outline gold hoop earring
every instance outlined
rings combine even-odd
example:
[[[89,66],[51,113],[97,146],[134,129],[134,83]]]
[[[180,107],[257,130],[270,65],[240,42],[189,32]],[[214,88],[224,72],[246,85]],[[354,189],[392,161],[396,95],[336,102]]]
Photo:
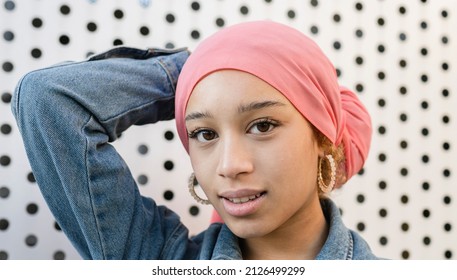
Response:
[[[198,195],[195,191],[195,186],[198,185],[198,182],[196,178],[194,173],[192,173],[189,179],[188,184],[188,189],[192,197],[199,203],[205,205],[209,205],[210,203],[210,201],[206,199],[203,199],[200,197]]]
[[[318,181],[318,185],[322,192],[326,194],[330,193],[333,189],[335,187],[336,179],[336,167],[335,162],[332,155],[331,156],[330,154],[325,156],[325,158],[329,161],[331,172],[331,174],[330,181],[328,185],[326,185],[323,179],[322,172],[322,162],[324,158],[324,157],[321,157],[319,161]]]

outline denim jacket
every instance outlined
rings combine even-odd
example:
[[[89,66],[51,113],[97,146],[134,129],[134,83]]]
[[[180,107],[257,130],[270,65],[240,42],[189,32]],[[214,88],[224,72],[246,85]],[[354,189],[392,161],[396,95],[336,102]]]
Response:
[[[128,167],[110,143],[118,138],[120,134],[132,125],[139,125],[172,119],[174,115],[174,92],[179,73],[189,54],[187,50],[166,50],[150,49],[144,50],[122,47],[92,57],[86,61],[65,63],[27,73],[18,83],[12,102],[12,110],[23,138],[26,151],[37,182],[44,197],[57,222],[83,258],[88,259],[241,259],[242,255],[238,243],[238,238],[223,224],[211,224],[207,230],[192,238],[176,214],[164,206],[159,206],[150,198],[141,196]],[[330,200],[323,200],[322,204],[330,229],[327,241],[318,255],[317,259],[375,259],[365,241],[356,233],[349,230],[343,225],[338,209]]]

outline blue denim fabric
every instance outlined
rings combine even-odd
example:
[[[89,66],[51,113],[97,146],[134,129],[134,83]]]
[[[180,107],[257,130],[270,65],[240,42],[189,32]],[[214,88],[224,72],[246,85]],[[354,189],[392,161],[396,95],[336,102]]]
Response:
[[[141,125],[174,118],[174,94],[178,75],[189,54],[187,50],[168,51],[155,49],[141,50],[129,48],[117,48],[81,62],[70,62],[31,72],[24,76],[19,82],[12,101],[12,110],[23,138],[27,154],[38,185],[57,222],[83,258],[88,259],[241,259],[242,255],[238,243],[238,239],[224,224],[213,224],[207,230],[192,238],[176,214],[167,208],[156,204],[151,198],[141,196],[128,167],[110,143],[116,140],[122,132],[132,125]],[[329,200],[323,200],[322,205],[330,226],[329,237],[317,259],[371,259],[375,257],[361,237],[344,226],[336,206]]]

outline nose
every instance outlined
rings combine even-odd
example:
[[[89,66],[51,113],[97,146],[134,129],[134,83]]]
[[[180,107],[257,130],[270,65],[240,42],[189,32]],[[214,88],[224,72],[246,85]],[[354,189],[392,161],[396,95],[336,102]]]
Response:
[[[233,137],[225,137],[225,139],[221,139],[220,146],[219,160],[217,168],[217,172],[219,176],[226,178],[234,179],[238,176],[242,174],[249,174],[254,170],[254,166],[251,152],[248,145],[242,141],[243,140],[238,137],[231,136]]]

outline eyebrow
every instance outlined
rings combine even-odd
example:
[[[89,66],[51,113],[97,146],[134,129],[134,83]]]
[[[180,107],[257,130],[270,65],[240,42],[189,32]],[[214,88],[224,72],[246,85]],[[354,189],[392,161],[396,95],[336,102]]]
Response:
[[[258,110],[271,107],[282,106],[283,106],[287,105],[278,101],[266,100],[268,101],[252,102],[248,104],[243,104],[238,107],[238,113],[240,114],[245,113],[251,111]],[[208,112],[196,112],[188,114],[185,118],[185,121],[187,121],[205,118],[213,118],[212,114]]]

